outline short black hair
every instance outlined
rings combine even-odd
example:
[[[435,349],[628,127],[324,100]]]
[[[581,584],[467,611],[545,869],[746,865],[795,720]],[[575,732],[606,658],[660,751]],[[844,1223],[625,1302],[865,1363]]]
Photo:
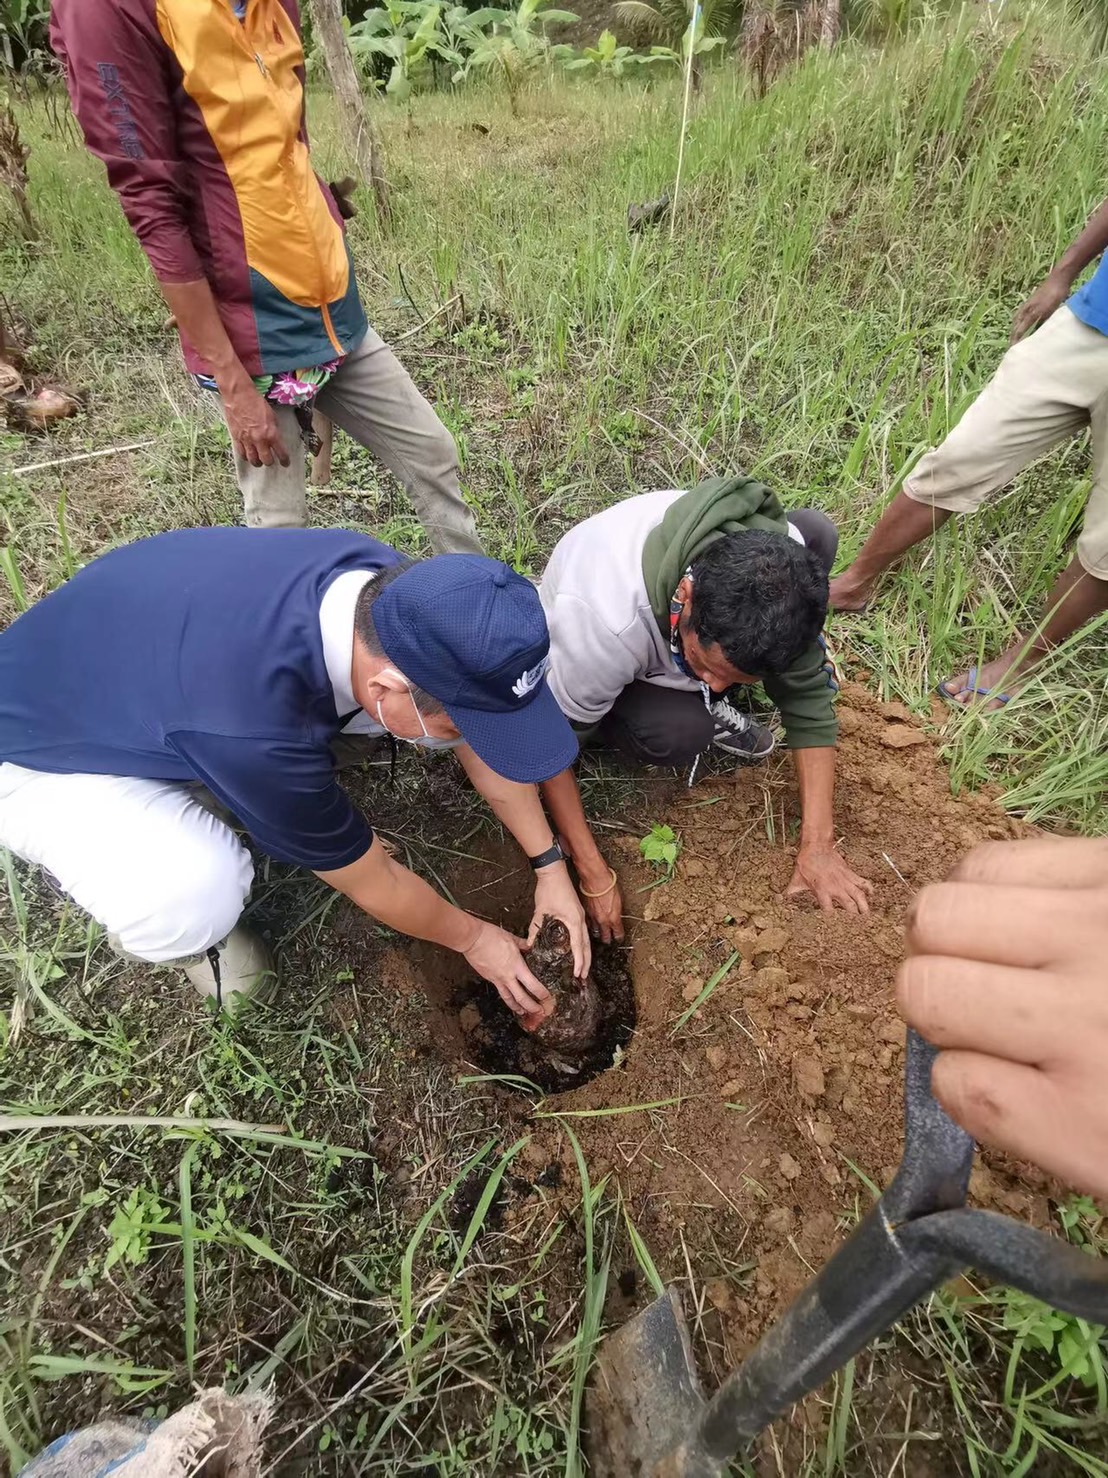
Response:
[[[693,589],[688,625],[704,645],[718,645],[732,667],[756,677],[782,673],[790,667],[818,635],[825,620],[828,602],[828,575],[817,555],[787,535],[757,529],[725,534],[713,541],[692,563]]]
[[[373,616],[373,606],[383,590],[416,563],[413,559],[404,558],[394,564],[387,566],[365,584],[359,594],[355,609],[355,633],[371,656],[386,658],[391,661],[379,638]],[[409,677],[409,687],[418,710],[426,718],[443,711],[442,703],[415,685]]]

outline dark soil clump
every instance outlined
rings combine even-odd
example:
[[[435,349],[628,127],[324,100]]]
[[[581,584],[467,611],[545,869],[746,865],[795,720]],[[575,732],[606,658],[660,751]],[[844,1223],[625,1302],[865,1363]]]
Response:
[[[469,1054],[485,1071],[525,1077],[544,1092],[555,1093],[583,1085],[621,1061],[636,1023],[636,1003],[624,948],[593,943],[593,968],[586,983],[572,981],[572,959],[565,963],[565,946],[556,933],[566,934],[563,924],[547,921],[527,959],[531,968],[559,1000],[558,1011],[535,1033],[526,1032],[489,984],[476,981],[461,989],[461,1020]]]

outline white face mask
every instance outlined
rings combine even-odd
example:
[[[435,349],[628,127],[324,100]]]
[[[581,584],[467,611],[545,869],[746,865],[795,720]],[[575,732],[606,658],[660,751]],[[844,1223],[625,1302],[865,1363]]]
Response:
[[[428,739],[432,737],[427,729],[409,684],[402,674],[390,667],[383,670],[403,682],[411,701],[424,738]],[[389,728],[383,717],[382,710],[382,700],[377,700],[376,706],[378,719],[381,726],[388,733],[402,742],[419,743],[419,739],[396,735]]]

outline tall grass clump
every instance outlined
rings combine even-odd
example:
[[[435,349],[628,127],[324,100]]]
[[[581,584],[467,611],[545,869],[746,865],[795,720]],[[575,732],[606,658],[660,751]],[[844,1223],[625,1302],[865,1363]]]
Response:
[[[567,522],[629,492],[741,466],[767,478],[789,502],[818,504],[838,520],[846,558],[924,449],[941,439],[993,371],[1006,345],[1011,315],[1101,198],[1108,131],[1108,83],[1067,10],[1004,6],[912,24],[880,50],[851,38],[832,51],[810,50],[759,98],[733,57],[710,72],[691,112],[676,227],[627,233],[626,207],[671,191],[678,152],[682,84],[674,69],[654,70],[647,86],[574,85],[553,73],[516,99],[517,119],[500,89],[475,83],[457,95],[422,95],[415,122],[383,104],[379,115],[390,157],[403,160],[393,234],[384,242],[364,214],[352,227],[370,317],[388,332],[409,299],[425,313],[456,298],[467,322],[443,319],[402,348],[464,443],[467,484],[495,546],[510,491],[508,554],[535,569]],[[1012,501],[950,526],[912,557],[868,614],[839,628],[884,690],[920,706],[934,682],[1030,627],[1080,517],[1090,464],[1080,445],[1046,460],[1018,479]],[[44,348],[83,369],[125,378],[136,358],[167,353],[160,299],[98,168],[31,103],[22,115],[31,154],[31,202],[48,238],[34,254],[9,243],[1,255]],[[1009,779],[1034,815],[1097,824],[1100,720],[1091,715],[1053,750],[1066,691],[1104,691],[1108,659],[1097,635],[1071,646],[1021,706],[1018,745],[1010,724],[977,725],[958,777]],[[330,99],[314,92],[309,107],[318,160],[325,171],[345,165]],[[158,369],[158,400],[180,420],[199,415]],[[124,387],[128,435],[149,424],[138,397]],[[190,489],[197,475],[195,430],[188,436]]]

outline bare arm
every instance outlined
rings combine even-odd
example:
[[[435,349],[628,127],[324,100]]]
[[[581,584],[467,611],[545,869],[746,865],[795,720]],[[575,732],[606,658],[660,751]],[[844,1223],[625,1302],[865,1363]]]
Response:
[[[622,900],[618,883],[595,842],[586,818],[574,772],[571,767],[540,786],[541,795],[563,847],[574,862],[581,885],[585,907],[594,932],[605,942],[623,939]]]
[[[455,747],[455,753],[474,787],[528,856],[536,855],[548,849],[553,843],[552,830],[543,810],[536,786],[509,781],[495,772],[480,759],[468,744],[463,743]]]
[[[1013,323],[1012,342],[1016,342],[1051,316],[1070,294],[1074,281],[1088,265],[1108,248],[1108,199],[1094,211],[1077,238],[1062,255],[1041,284],[1017,312]]]
[[[836,848],[833,807],[836,751],[832,746],[791,750],[798,782],[802,820],[800,842],[793,877],[786,894],[789,899],[810,891],[824,910],[831,911],[836,904],[853,913],[868,913],[872,884],[853,872]]]
[[[1108,248],[1108,200],[1104,200],[1091,215],[1081,233],[1061,257],[1053,270],[1064,274],[1071,284],[1085,267]]]
[[[361,910],[401,933],[427,940],[460,952],[479,974],[493,983],[510,1009],[521,1015],[548,1014],[552,1002],[549,993],[529,971],[521,955],[519,942],[501,929],[453,906],[420,877],[392,859],[375,836],[370,849],[360,859],[338,870],[317,873],[323,880],[352,900]]]
[[[473,785],[529,857],[538,855],[550,848],[554,840],[551,827],[544,812],[537,787],[510,781],[492,771],[467,744],[461,744],[455,751]],[[591,965],[591,949],[585,915],[564,862],[556,862],[536,871],[535,904],[529,937],[532,942],[545,916],[559,919],[567,926],[573,948],[575,973],[580,977],[586,976]]]

